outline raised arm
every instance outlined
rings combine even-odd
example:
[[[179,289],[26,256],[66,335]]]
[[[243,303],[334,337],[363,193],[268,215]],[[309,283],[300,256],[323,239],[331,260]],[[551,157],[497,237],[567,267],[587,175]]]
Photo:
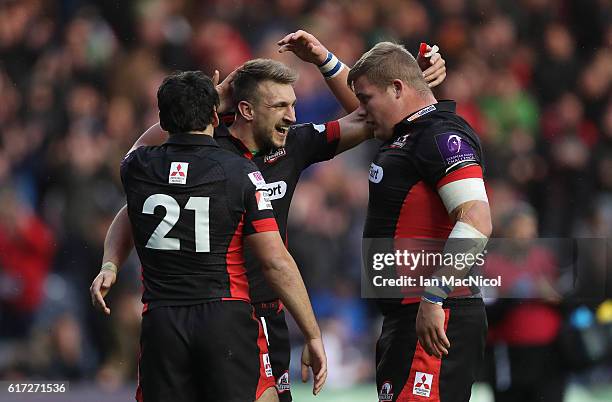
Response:
[[[309,298],[301,276],[293,259],[286,249],[283,243],[278,231],[267,231],[246,236],[246,241],[262,264],[262,270],[267,281],[276,292],[297,323],[305,337],[306,344],[302,360],[302,379],[307,380],[307,366],[312,367],[314,378],[313,393],[316,395],[324,385],[327,375],[327,363],[320,330],[313,312]]]
[[[298,30],[287,35],[278,42],[280,53],[291,51],[304,61],[318,66],[326,80],[327,85],[348,114],[354,111],[359,107],[359,102],[347,84],[347,77],[350,69],[339,61],[314,35],[302,30]],[[426,45],[424,49],[420,49],[417,60],[424,71],[424,76],[430,87],[434,87],[440,84],[446,77],[445,61],[437,51],[437,47],[432,48]]]
[[[340,61],[336,58],[332,59],[333,54],[313,35],[303,30],[299,30],[287,35],[278,42],[280,53],[291,51],[302,60],[320,67],[325,64],[330,68],[335,67],[335,63]],[[321,70],[326,79],[326,83],[345,111],[350,113],[358,108],[359,102],[347,84],[347,80],[349,68],[343,65],[338,67],[338,71],[329,73],[329,71],[324,73],[325,66]]]
[[[358,145],[365,140],[372,138],[372,131],[365,123],[364,117],[358,108],[359,101],[347,84],[347,77],[350,69],[339,61],[314,35],[302,30],[286,35],[286,36],[278,42],[280,52],[291,51],[304,61],[318,66],[328,86],[348,115],[339,119],[340,129],[340,138],[335,154],[339,154]],[[432,88],[438,85],[446,78],[445,61],[438,52],[437,46],[431,47],[424,43],[419,50],[417,60],[424,72],[425,79]]]

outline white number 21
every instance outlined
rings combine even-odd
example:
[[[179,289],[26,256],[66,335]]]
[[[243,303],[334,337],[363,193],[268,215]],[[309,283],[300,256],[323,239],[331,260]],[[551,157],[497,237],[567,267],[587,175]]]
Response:
[[[176,238],[166,237],[179,219],[180,213],[180,207],[177,201],[171,196],[164,194],[155,194],[148,197],[144,203],[142,212],[145,214],[154,214],[154,210],[158,206],[164,207],[166,213],[148,240],[146,247],[161,250],[180,250],[180,239]],[[209,217],[209,197],[190,197],[184,209],[195,211],[195,240],[196,252],[210,252]]]

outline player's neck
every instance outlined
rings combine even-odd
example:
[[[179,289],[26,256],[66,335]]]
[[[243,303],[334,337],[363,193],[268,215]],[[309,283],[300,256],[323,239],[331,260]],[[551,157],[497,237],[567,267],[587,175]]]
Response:
[[[189,131],[188,133],[192,135],[207,135],[212,137],[214,133],[214,128],[212,124],[211,124],[204,129],[206,130],[200,131]]]
[[[402,111],[402,116],[398,116],[398,122],[409,116],[430,105],[438,103],[438,102],[432,93],[424,96],[419,95],[415,95],[410,97]]]
[[[252,151],[260,151],[259,147],[255,142],[251,127],[243,121],[237,119],[229,128],[230,134],[241,141],[248,150]]]

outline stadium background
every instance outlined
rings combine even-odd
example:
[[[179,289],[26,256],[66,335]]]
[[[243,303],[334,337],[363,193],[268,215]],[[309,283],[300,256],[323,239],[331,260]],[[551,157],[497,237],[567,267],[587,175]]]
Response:
[[[176,69],[220,70],[222,77],[249,58],[268,57],[282,60],[299,70],[297,116],[299,122],[322,122],[340,116],[339,108],[314,67],[298,61],[292,54],[278,55],[276,41],[289,32],[301,28],[310,31],[349,65],[379,39],[396,39],[414,53],[420,41],[438,44],[447,62],[448,78],[436,92],[437,97],[457,99],[459,112],[472,124],[484,142],[495,237],[609,237],[612,226],[612,4],[607,0],[523,0],[347,1],[265,0],[220,1],[158,0],[144,1],[0,0],[0,313],[0,380],[39,379],[70,380],[74,391],[68,400],[126,400],[133,396],[141,304],[138,260],[133,254],[110,295],[111,317],[107,318],[91,309],[87,288],[100,267],[104,234],[124,200],[118,174],[119,161],[140,133],[157,121],[155,92],[163,76]],[[376,145],[373,141],[333,161],[313,167],[303,177],[293,201],[289,234],[290,249],[301,268],[324,332],[330,367],[327,389],[317,400],[374,400],[373,373],[373,345],[380,329],[380,317],[359,297],[361,232],[367,200],[367,168]],[[584,331],[594,331],[605,348],[588,357],[583,369],[568,371],[569,401],[612,400],[610,354],[612,313],[593,299],[583,306],[554,304],[566,326],[559,333],[579,340]],[[492,401],[487,385],[477,386],[474,401]],[[298,400],[309,400],[307,387],[297,387]],[[594,255],[592,259],[609,268],[605,255]],[[293,326],[296,352],[301,338]]]

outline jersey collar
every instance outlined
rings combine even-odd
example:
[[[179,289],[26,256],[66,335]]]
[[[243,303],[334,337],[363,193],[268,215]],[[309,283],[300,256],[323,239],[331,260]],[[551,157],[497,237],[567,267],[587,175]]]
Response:
[[[230,133],[228,128],[225,124],[221,123],[214,129],[214,136],[215,138],[220,137],[227,137],[231,136],[231,133]]]
[[[214,139],[211,136],[202,134],[177,133],[171,134],[165,144],[196,146],[198,145],[203,146],[211,146],[218,147],[218,145]]]
[[[442,100],[437,103],[427,106],[411,114],[395,125],[394,130],[394,136],[402,134],[408,126],[417,120],[423,117],[432,113],[443,112],[449,112],[456,113],[456,102],[449,100]]]
[[[252,160],[255,156],[242,141],[238,138],[232,135],[228,127],[223,124],[221,124],[215,128],[214,135],[215,138],[223,138],[223,137],[227,138],[234,144],[244,157],[248,158],[248,159]],[[261,155],[265,154],[265,152],[258,152],[257,155]]]

